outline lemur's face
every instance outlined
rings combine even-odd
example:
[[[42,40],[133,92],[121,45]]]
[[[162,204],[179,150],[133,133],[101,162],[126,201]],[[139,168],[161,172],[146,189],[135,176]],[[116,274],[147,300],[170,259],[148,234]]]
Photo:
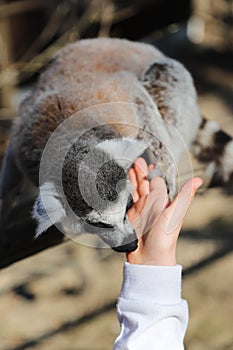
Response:
[[[117,194],[117,197],[112,200],[108,199],[105,207],[100,210],[92,209],[85,217],[85,224],[83,225],[84,229],[88,232],[97,234],[101,239],[109,245],[115,250],[124,252],[136,250],[137,246],[137,238],[133,228],[128,219],[127,213],[128,209],[133,205],[132,198],[129,190],[129,186],[123,184],[123,186]],[[102,193],[106,193],[110,194],[109,189],[111,185],[107,184],[103,184]]]
[[[56,184],[49,182],[41,186],[39,196],[34,207],[34,217],[38,220],[39,224],[37,233],[39,234],[49,227],[45,222],[49,220],[59,225],[66,234],[66,230],[72,230],[74,234],[77,234],[85,232],[97,234],[100,238],[114,249],[118,251],[134,251],[137,247],[137,238],[134,230],[127,217],[127,212],[132,204],[131,188],[127,174],[129,166],[133,161],[122,159],[116,159],[108,154],[105,147],[98,147],[85,158],[78,162],[75,162],[72,154],[67,154],[67,158],[64,163],[62,176],[63,198]],[[72,211],[72,215],[68,214]]]
[[[72,231],[74,235],[85,232],[97,234],[101,239],[115,250],[125,252],[135,250],[137,246],[136,235],[128,219],[127,214],[128,209],[133,205],[132,201],[131,190],[124,170],[117,164],[112,161],[109,163],[105,164],[96,177],[95,182],[97,189],[93,190],[94,180],[92,177],[93,173],[86,174],[84,169],[83,179],[81,182],[84,187],[81,190],[77,182],[77,187],[68,186],[65,183],[63,187],[66,200],[70,209],[68,210],[54,184],[48,182],[41,186],[41,192],[34,207],[34,215],[40,223],[39,228],[43,231],[50,226],[52,221],[56,222],[63,232],[68,234]],[[73,214],[69,215],[71,209]]]

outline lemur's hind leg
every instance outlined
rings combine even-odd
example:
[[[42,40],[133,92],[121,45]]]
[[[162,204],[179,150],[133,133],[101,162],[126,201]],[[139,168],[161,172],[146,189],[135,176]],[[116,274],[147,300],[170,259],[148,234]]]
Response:
[[[216,186],[222,186],[226,188],[230,193],[233,193],[233,138],[225,132],[221,130],[217,122],[209,120],[203,119],[198,131],[197,136],[193,144],[193,152],[195,157],[201,162],[211,166],[212,172],[212,176],[209,187]]]
[[[0,219],[1,227],[5,225],[9,213],[14,203],[16,196],[19,191],[22,181],[23,177],[16,164],[13,153],[11,143],[7,149],[4,157],[2,166],[0,174]]]

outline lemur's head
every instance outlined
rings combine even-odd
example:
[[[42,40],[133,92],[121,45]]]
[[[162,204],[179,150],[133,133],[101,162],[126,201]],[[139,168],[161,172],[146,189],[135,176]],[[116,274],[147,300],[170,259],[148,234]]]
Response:
[[[62,229],[64,233],[71,231],[75,234],[86,232],[97,234],[100,238],[115,250],[124,252],[136,250],[137,244],[137,238],[133,228],[128,219],[127,212],[130,207],[133,203],[131,194],[132,190],[128,178],[128,170],[133,163],[135,159],[143,153],[148,146],[134,139],[126,138],[121,139],[113,139],[107,140],[99,144],[89,152],[80,156],[80,152],[77,152],[77,147],[71,147],[65,158],[62,174],[62,192],[59,188],[56,183],[50,182],[43,183],[40,187],[40,193],[34,205],[33,216],[38,221],[37,236],[46,230],[52,225],[55,224]]]

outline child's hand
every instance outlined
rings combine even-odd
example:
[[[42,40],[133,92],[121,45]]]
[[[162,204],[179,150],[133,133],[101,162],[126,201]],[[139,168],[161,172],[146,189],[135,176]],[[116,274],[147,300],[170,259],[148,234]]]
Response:
[[[185,183],[172,203],[170,203],[165,182],[161,177],[156,177],[149,181],[147,179],[148,173],[153,169],[153,165],[147,166],[146,162],[142,158],[138,158],[134,164],[134,168],[129,170],[129,177],[134,190],[133,195],[134,206],[127,213],[129,220],[133,226],[137,234],[139,241],[137,250],[127,254],[127,261],[134,264],[155,265],[176,265],[176,244],[182,225],[184,217],[192,201],[197,190],[202,185],[202,181],[199,177],[191,179]]]

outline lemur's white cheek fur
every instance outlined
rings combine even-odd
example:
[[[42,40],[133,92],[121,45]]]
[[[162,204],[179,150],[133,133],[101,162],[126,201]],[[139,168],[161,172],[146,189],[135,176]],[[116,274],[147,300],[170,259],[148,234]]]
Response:
[[[37,220],[38,224],[36,231],[36,237],[37,237],[51,226],[61,221],[62,218],[66,216],[65,210],[62,205],[58,198],[59,198],[55,188],[54,184],[49,182],[45,182],[40,188],[40,194],[36,200],[34,206],[32,216]]]

